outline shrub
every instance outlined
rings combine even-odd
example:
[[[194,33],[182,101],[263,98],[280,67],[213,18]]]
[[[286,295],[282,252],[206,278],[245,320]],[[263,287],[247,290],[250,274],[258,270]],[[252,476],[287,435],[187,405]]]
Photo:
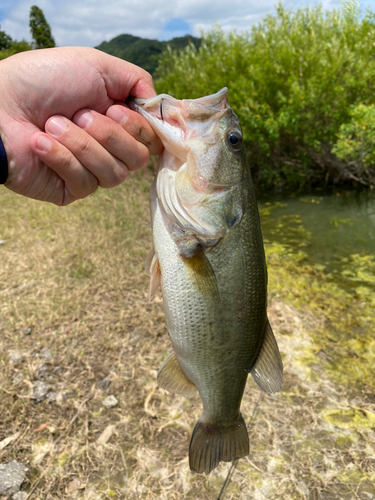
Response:
[[[367,177],[368,182],[375,186],[375,105],[367,106],[360,104],[351,109],[350,113],[351,121],[341,125],[338,135],[338,139],[331,151],[338,157],[347,162],[348,168],[356,178],[362,179]]]
[[[0,60],[2,60],[15,54],[26,51],[33,49],[32,48],[31,46],[27,41],[23,40],[21,41],[12,41],[10,44],[9,48],[5,48],[1,50],[0,51]]]
[[[324,11],[320,5],[292,10],[279,4],[275,15],[268,15],[248,32],[225,34],[219,26],[202,35],[203,40],[200,49],[190,46],[180,54],[169,51],[162,56],[158,68],[156,84],[157,91],[171,94],[178,98],[194,98],[216,92],[227,85],[231,105],[240,118],[244,131],[244,140],[250,164],[261,188],[284,187],[294,188],[303,186],[352,181],[368,184],[373,183],[373,170],[368,174],[361,168],[352,168],[352,159],[338,155],[335,146],[341,125],[352,122],[351,109],[359,104],[370,105],[373,101],[375,81],[375,15],[369,10],[362,15],[357,4],[348,2],[339,9]]]

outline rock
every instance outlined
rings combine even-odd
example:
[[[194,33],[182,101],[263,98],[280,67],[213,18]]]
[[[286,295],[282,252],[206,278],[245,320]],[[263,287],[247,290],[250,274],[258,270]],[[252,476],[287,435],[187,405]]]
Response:
[[[42,348],[39,354],[39,357],[44,360],[49,360],[53,359],[53,354],[51,350],[49,348],[45,347],[43,348]]]
[[[15,386],[20,384],[23,381],[24,377],[23,373],[19,372],[15,374],[12,381]]]
[[[9,354],[9,362],[15,364],[23,362],[25,359],[25,354],[18,350],[12,350]]]
[[[118,405],[118,401],[116,397],[112,395],[110,395],[103,400],[103,404],[105,408],[109,409]]]
[[[103,389],[105,390],[108,389],[111,384],[110,376],[109,375],[103,379],[102,380],[98,382],[98,386]]]
[[[0,246],[4,246],[5,245],[5,241],[4,240],[0,240]]]
[[[32,329],[29,327],[27,327],[22,330],[22,331],[25,336],[27,336],[31,334],[32,333]]]
[[[28,494],[28,493],[22,491],[18,491],[20,492],[16,493],[12,496],[12,500],[25,500],[27,498]]]
[[[116,427],[115,425],[108,425],[103,431],[99,437],[98,436],[97,442],[101,444],[106,444],[110,439],[115,431]]]
[[[43,379],[47,377],[48,368],[46,364],[43,363],[39,365],[36,370],[38,377]]]
[[[24,464],[17,462],[13,460],[7,464],[0,464],[0,496],[10,497],[12,495],[17,494],[20,490],[21,486],[25,480],[25,476],[29,469]]]
[[[66,395],[64,392],[60,391],[56,392],[48,392],[47,396],[46,394],[46,399],[47,399],[49,403],[56,403],[60,404],[64,402],[66,399]]]
[[[33,385],[33,392],[32,399],[37,400],[35,401],[40,402],[44,400],[46,396],[50,389],[50,386],[49,386],[45,383],[41,381],[35,381]]]

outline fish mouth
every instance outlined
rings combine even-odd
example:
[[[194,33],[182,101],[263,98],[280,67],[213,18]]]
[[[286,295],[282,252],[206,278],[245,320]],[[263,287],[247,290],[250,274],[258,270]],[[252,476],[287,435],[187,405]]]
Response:
[[[145,118],[163,142],[165,148],[170,151],[173,142],[181,148],[188,132],[186,124],[182,118],[180,101],[166,94],[162,94],[149,99],[130,98],[125,102],[132,110],[137,112]],[[176,151],[171,151],[174,155]]]
[[[206,132],[210,133],[213,125],[217,123],[218,119],[230,109],[228,102],[228,89],[224,88],[215,94],[196,99],[187,99],[179,100],[172,97],[167,94],[161,94],[152,98],[144,99],[130,97],[126,102],[130,109],[137,112],[146,119],[159,137],[168,151],[185,162],[189,148],[188,145],[189,140],[199,136],[202,137]]]

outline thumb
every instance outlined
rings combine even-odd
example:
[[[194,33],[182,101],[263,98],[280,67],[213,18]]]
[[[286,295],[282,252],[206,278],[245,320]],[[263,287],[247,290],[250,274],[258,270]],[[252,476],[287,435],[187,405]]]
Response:
[[[130,95],[135,97],[146,98],[152,97],[156,95],[151,75],[141,68],[133,64],[113,56],[104,53],[96,49],[95,54],[97,59],[96,63],[97,67],[101,69],[101,75],[105,83],[108,95],[111,99],[124,101]]]

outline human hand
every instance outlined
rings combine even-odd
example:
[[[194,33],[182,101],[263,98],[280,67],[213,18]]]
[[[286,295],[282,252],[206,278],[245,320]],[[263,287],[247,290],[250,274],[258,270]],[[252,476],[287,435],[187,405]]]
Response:
[[[162,149],[161,143],[147,122],[138,114],[121,104],[129,95],[146,98],[156,95],[150,75],[139,67],[91,48],[68,47],[38,50],[17,54],[0,62],[0,133],[8,158],[8,178],[5,185],[17,193],[39,200],[65,205],[93,193],[99,185],[106,188],[118,185],[126,178],[128,172],[146,165],[150,154],[159,154]]]

